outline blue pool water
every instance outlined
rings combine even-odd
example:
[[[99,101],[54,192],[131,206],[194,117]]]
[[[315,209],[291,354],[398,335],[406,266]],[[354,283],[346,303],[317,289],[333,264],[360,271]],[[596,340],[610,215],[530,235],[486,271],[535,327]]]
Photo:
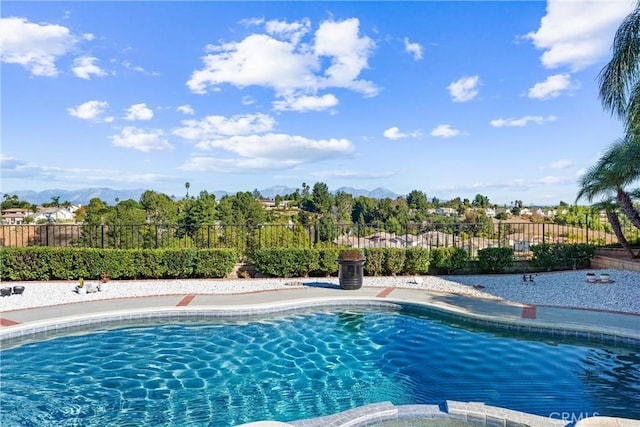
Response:
[[[22,344],[0,352],[0,424],[4,426],[229,426],[265,419],[287,421],[326,415],[374,402],[389,401],[395,404],[439,404],[445,400],[474,401],[550,417],[567,412],[576,417],[596,414],[640,418],[640,351],[634,349],[594,347],[587,343],[563,342],[478,330],[472,331],[439,319],[427,317],[424,312],[359,309],[351,311],[308,311],[253,320],[200,323],[188,322],[125,327]]]

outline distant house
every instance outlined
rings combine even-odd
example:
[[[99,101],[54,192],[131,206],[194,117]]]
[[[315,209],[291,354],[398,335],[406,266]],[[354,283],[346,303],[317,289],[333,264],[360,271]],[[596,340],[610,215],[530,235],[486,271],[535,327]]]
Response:
[[[36,213],[31,215],[35,223],[36,222],[65,222],[72,221],[76,218],[74,214],[69,208],[62,208],[52,207],[50,208],[43,208],[39,209]]]
[[[278,206],[276,206],[275,200],[271,199],[259,199],[258,202],[267,210],[271,210],[279,207],[280,208],[288,208],[290,201],[288,200],[282,200],[280,201]]]
[[[12,208],[3,210],[1,216],[1,220],[2,224],[15,225],[24,223],[24,219],[30,212],[29,210],[22,208]]]
[[[453,208],[451,208],[441,207],[436,210],[436,214],[441,215],[449,216],[453,215],[457,215],[457,210]]]

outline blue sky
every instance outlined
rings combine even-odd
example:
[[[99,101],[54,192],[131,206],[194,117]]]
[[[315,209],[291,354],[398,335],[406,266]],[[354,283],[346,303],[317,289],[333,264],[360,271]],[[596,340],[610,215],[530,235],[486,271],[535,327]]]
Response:
[[[487,195],[492,203],[507,204],[515,200],[542,205],[575,202],[578,178],[623,131],[623,125],[603,110],[597,95],[597,74],[610,57],[614,31],[633,7],[634,0],[553,0],[543,1],[280,2],[162,1],[124,2],[3,2],[1,13],[1,137],[2,191],[96,188],[149,189],[180,197],[189,181],[191,195],[203,190],[248,191],[279,185],[295,188],[324,181],[331,191],[344,186],[371,190],[379,186],[403,195],[415,189],[442,200]]]

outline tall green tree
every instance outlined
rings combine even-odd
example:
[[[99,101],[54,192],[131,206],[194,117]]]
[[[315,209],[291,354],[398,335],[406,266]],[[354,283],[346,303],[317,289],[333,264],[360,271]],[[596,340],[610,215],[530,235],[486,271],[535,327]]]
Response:
[[[206,191],[201,191],[197,198],[192,198],[185,200],[182,205],[182,209],[178,217],[178,221],[179,227],[177,237],[181,238],[185,236],[189,236],[197,247],[205,247],[215,239],[215,228],[212,228],[216,219],[217,205],[215,194],[210,194]]]
[[[603,68],[598,75],[599,87],[599,96],[605,109],[624,121],[628,130],[633,131],[638,130],[640,126],[640,2],[637,2],[635,8],[623,21],[616,32],[612,46],[612,58]]]
[[[622,228],[617,211],[618,206],[613,198],[609,198],[593,205],[593,208],[605,211],[607,218],[618,241],[624,250],[628,252],[632,258],[636,258],[640,257],[640,251],[636,254],[627,239],[622,230]]]
[[[584,198],[590,203],[598,196],[605,200],[615,199],[623,212],[635,227],[640,228],[640,213],[634,207],[632,194],[635,192],[626,188],[637,179],[638,168],[640,168],[638,153],[637,138],[629,134],[612,144],[595,165],[588,169],[579,182],[579,189],[577,200]]]
[[[146,190],[141,196],[140,201],[140,205],[147,215],[147,221],[154,224],[175,223],[177,216],[177,208],[175,203],[165,194],[160,193],[150,190]]]
[[[257,200],[253,196],[251,192],[239,192],[234,195],[227,195],[222,198],[217,208],[217,216],[220,221],[225,224],[255,224],[264,223],[266,218],[266,212],[264,206]]]

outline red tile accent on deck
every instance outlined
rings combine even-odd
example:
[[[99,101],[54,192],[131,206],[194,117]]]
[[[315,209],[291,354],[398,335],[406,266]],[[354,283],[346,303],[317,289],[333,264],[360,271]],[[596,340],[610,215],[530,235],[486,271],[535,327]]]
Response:
[[[382,298],[387,296],[396,289],[393,287],[389,287],[387,288],[386,288],[378,294],[377,293],[376,297]]]
[[[179,302],[178,303],[176,306],[186,306],[190,304],[195,297],[195,295],[187,295]]]
[[[9,326],[13,326],[18,324],[21,322],[18,322],[3,318],[0,318],[0,326],[8,327]]]
[[[522,318],[531,319],[536,319],[537,314],[536,313],[536,306],[524,306],[522,310]]]

